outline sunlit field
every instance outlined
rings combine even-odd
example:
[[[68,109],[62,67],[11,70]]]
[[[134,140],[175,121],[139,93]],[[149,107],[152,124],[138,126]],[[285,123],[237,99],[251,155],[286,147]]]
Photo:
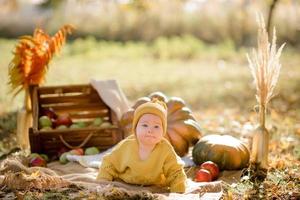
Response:
[[[62,53],[54,58],[50,64],[44,85],[62,85],[88,83],[92,79],[100,80],[111,79],[116,79],[130,101],[134,101],[138,98],[149,94],[155,91],[161,91],[170,96],[177,96],[182,98],[195,110],[202,110],[219,107],[240,109],[244,111],[252,110],[255,105],[255,91],[245,54],[250,53],[251,49],[240,48],[236,49],[229,42],[217,45],[204,45],[201,41],[189,36],[182,38],[177,37],[169,39],[161,38],[153,43],[131,42],[127,43],[99,41],[92,38],[80,39],[68,42]],[[296,50],[287,46],[282,57],[282,70],[280,76],[275,98],[272,102],[272,108],[281,112],[291,111],[296,113],[299,108],[299,90],[300,72],[299,68],[300,60]],[[12,101],[8,84],[8,65],[12,56],[11,52],[17,40],[7,40],[1,39],[0,43],[1,57],[0,61],[1,73],[0,98],[1,112],[15,110],[22,105],[22,93]]]

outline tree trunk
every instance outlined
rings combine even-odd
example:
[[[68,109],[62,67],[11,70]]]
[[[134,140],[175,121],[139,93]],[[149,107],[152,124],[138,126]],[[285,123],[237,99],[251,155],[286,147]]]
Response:
[[[268,15],[267,27],[267,31],[269,34],[270,37],[271,35],[271,31],[270,31],[273,15],[276,4],[280,1],[276,0],[273,0],[272,5],[271,3]]]

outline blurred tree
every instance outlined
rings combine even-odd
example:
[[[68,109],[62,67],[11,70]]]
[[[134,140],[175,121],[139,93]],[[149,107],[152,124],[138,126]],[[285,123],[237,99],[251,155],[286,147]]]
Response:
[[[129,5],[132,9],[133,8],[138,11],[145,11],[149,9],[150,4],[149,0],[131,0],[130,2],[129,0]]]
[[[276,4],[280,1],[278,0],[272,0],[271,4],[270,4],[267,22],[267,32],[269,33],[269,37],[271,33],[270,29],[272,27],[270,27],[271,25],[273,14]]]
[[[46,0],[40,4],[39,5],[40,7],[47,8],[56,8],[60,6],[63,2],[64,1],[58,0]]]
[[[0,9],[2,14],[4,14],[14,11],[18,10],[19,6],[17,0],[0,0]]]

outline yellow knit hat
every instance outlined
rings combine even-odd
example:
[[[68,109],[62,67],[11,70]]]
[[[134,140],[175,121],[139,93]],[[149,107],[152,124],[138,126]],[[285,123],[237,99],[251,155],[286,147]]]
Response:
[[[156,115],[161,118],[163,129],[163,135],[165,135],[167,130],[167,107],[165,103],[155,98],[152,101],[142,104],[137,108],[136,109],[134,113],[134,116],[132,124],[132,131],[135,135],[135,130],[138,122],[142,115],[147,114],[152,114]]]

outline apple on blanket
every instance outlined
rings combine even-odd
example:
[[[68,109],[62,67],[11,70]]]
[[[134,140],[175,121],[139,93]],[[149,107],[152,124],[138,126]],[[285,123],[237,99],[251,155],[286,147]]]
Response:
[[[211,161],[207,161],[203,163],[202,163],[199,170],[196,172],[195,179],[196,182],[210,182],[217,179],[219,175],[219,169],[218,165]]]
[[[65,164],[69,162],[70,161],[74,161],[78,162],[82,165],[88,167],[93,167],[98,168],[103,155],[111,151],[111,149],[108,149],[107,151],[100,153],[99,149],[96,147],[89,147],[84,150],[80,148],[81,149],[74,149],[68,152],[66,152],[61,155],[59,160],[61,164]]]

